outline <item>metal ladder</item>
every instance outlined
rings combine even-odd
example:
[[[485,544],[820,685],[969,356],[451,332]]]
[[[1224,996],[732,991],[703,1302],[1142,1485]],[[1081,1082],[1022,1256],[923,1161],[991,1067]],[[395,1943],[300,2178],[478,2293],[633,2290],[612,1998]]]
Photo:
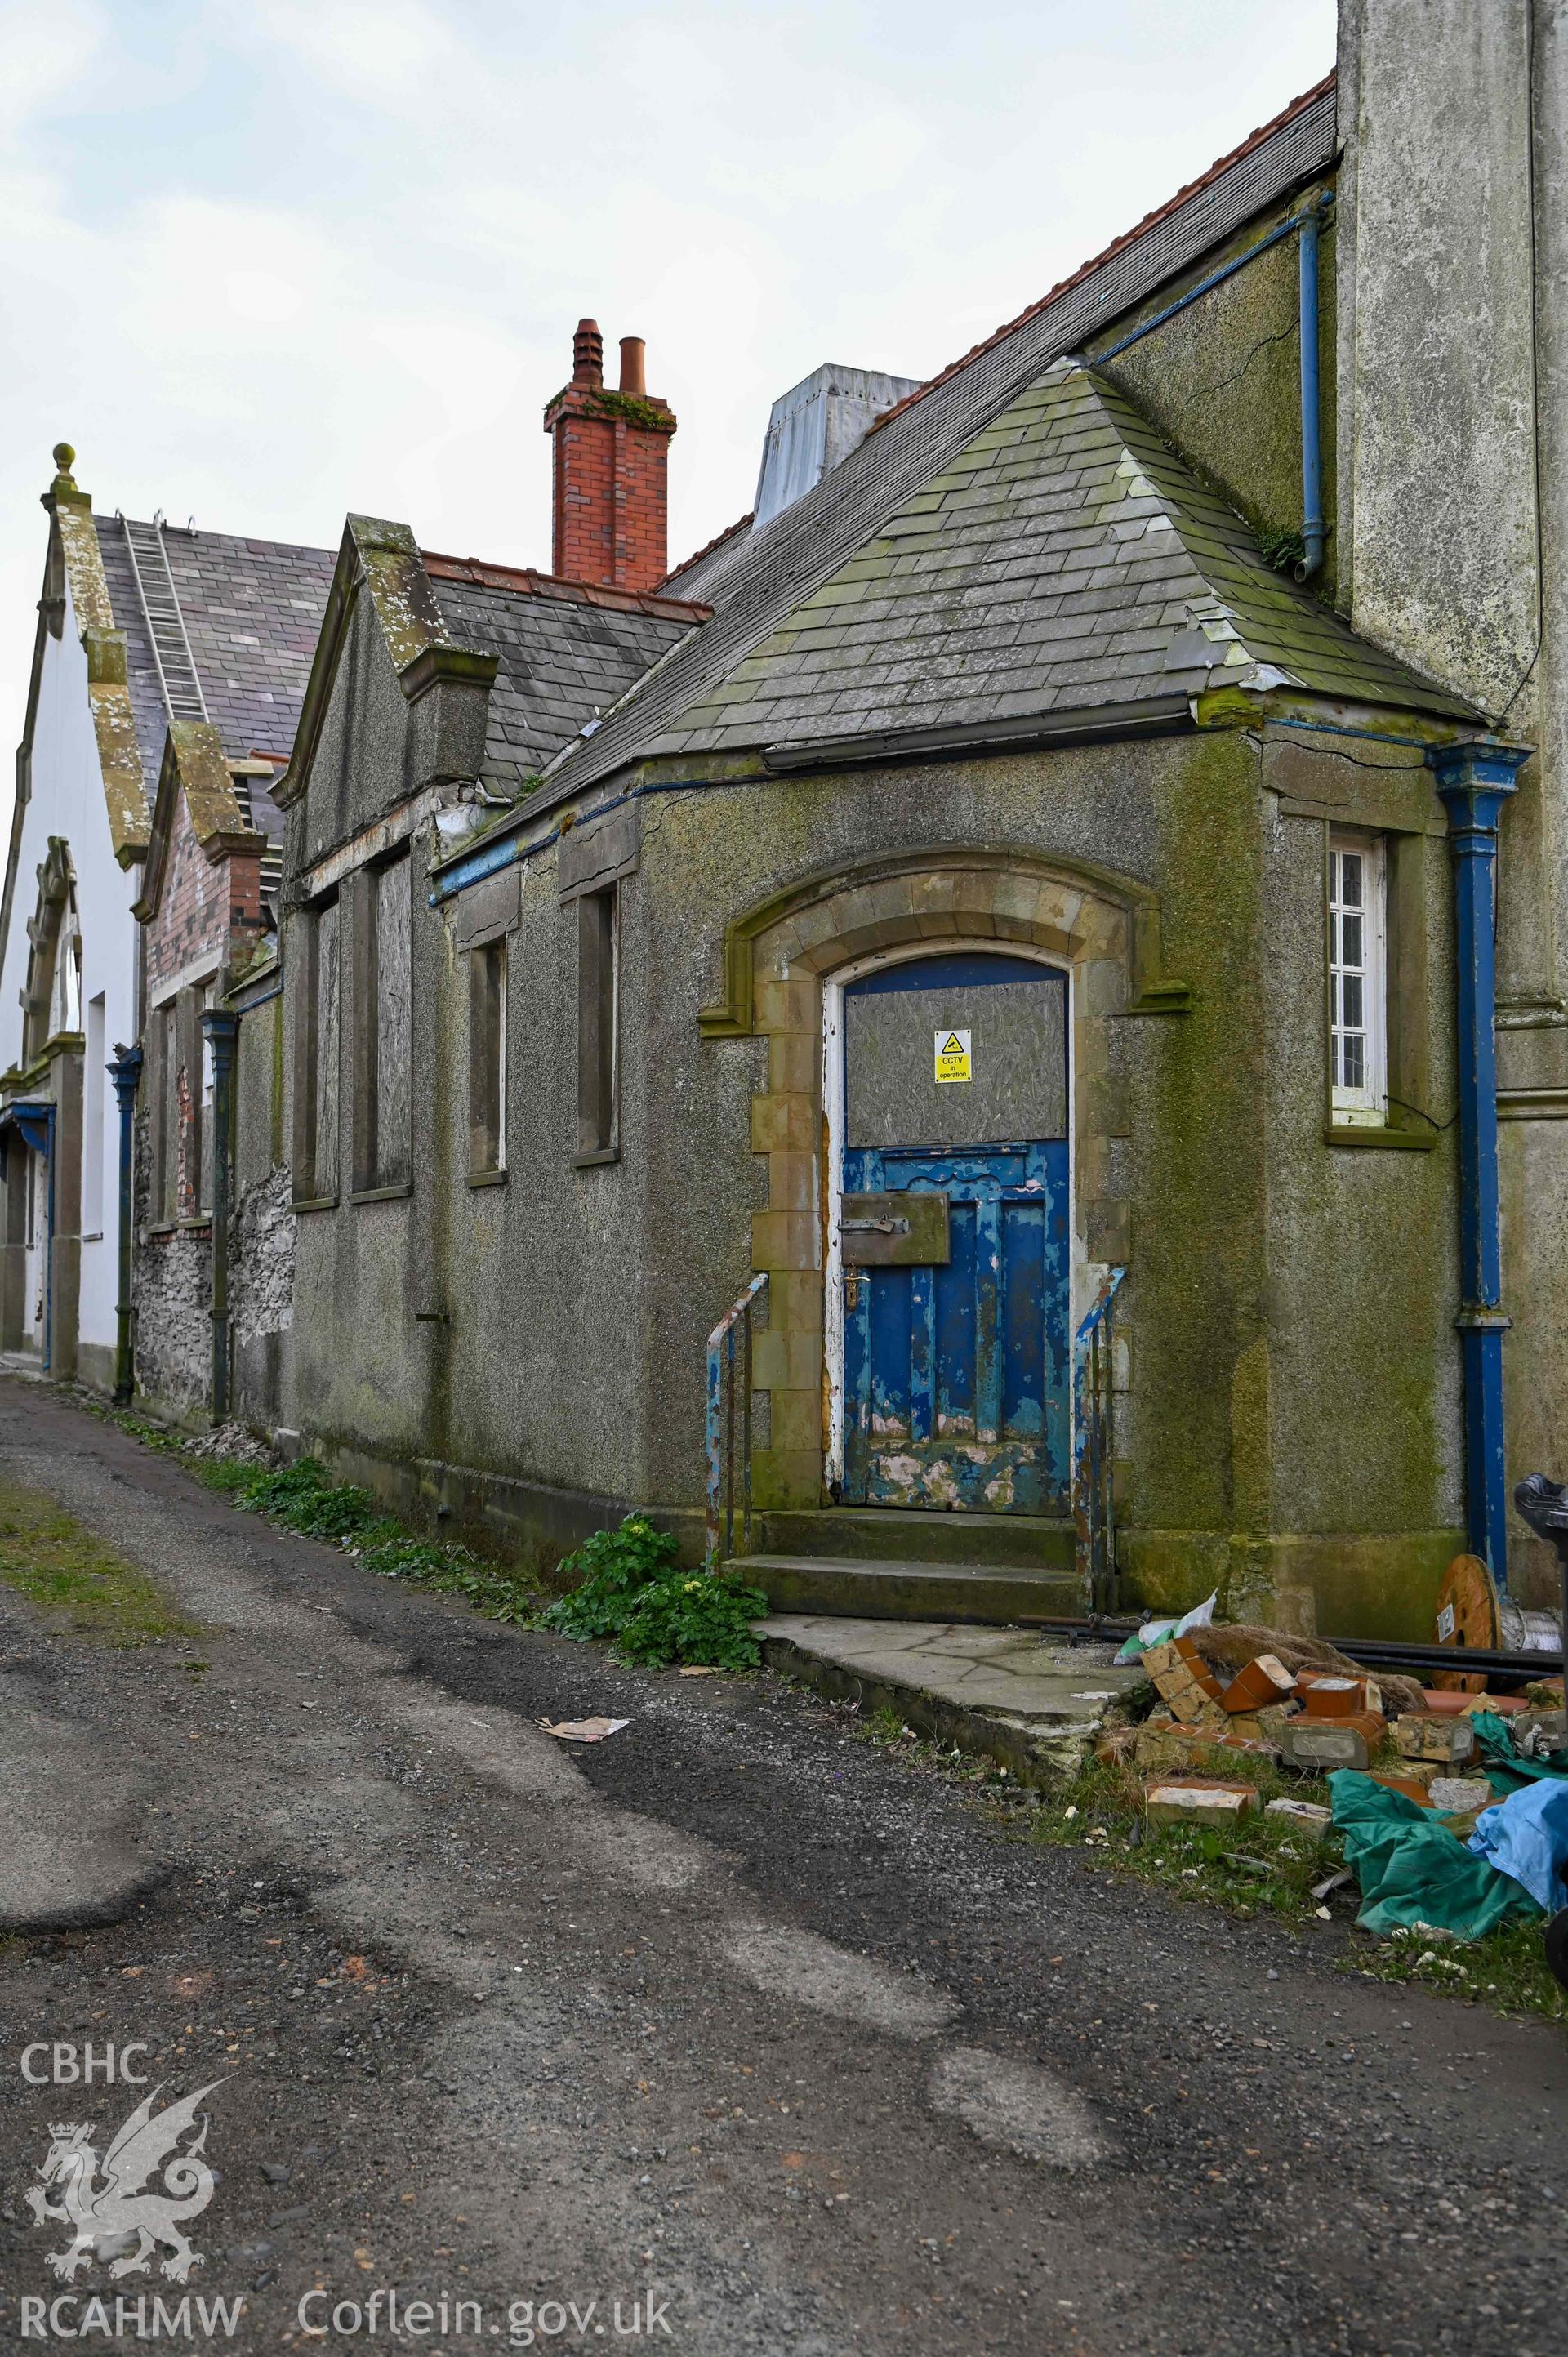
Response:
[[[164,705],[169,720],[206,720],[209,717],[188,639],[164,541],[161,512],[149,523],[134,522],[121,514],[119,518],[157,673]]]
[[[274,838],[269,838],[260,859],[260,888],[262,897],[275,911],[282,888],[284,856],[282,844]],[[235,773],[231,780],[246,825],[253,830],[256,826],[252,798],[252,779],[245,773]]]

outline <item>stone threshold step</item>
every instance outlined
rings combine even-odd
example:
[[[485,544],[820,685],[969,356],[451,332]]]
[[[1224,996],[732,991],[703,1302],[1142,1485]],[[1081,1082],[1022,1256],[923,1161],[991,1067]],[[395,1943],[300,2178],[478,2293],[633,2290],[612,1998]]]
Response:
[[[1013,1566],[757,1554],[732,1560],[729,1568],[766,1594],[773,1611],[884,1620],[909,1620],[949,1622],[1014,1623],[1079,1616],[1083,1610],[1081,1585],[1075,1573]]]
[[[907,1562],[956,1562],[1042,1570],[1072,1570],[1075,1559],[1075,1533],[1071,1518],[929,1512],[894,1508],[825,1508],[759,1510],[753,1521],[753,1553]]]
[[[1117,1668],[1112,1645],[1075,1647],[1016,1629],[983,1630],[950,1622],[887,1621],[777,1612],[755,1626],[768,1666],[833,1699],[857,1702],[863,1710],[891,1709],[917,1733],[994,1761],[1023,1785],[1040,1786],[1077,1771],[1091,1745],[1110,1702],[1143,1675],[1137,1668]]]

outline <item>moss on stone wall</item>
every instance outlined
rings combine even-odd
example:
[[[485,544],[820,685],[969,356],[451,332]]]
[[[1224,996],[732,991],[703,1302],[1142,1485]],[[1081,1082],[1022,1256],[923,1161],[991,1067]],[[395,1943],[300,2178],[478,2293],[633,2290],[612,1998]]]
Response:
[[[1249,522],[1275,562],[1281,562],[1302,525],[1298,246],[1295,235],[1286,237],[1102,367],[1104,375],[1126,393],[1192,464]],[[1331,209],[1319,240],[1319,424],[1325,520],[1330,530],[1319,588],[1332,599],[1336,583],[1333,524],[1336,484],[1335,232]],[[1151,317],[1308,201],[1305,193],[1258,219],[1142,307]],[[1085,345],[1090,365],[1138,321],[1135,312]]]

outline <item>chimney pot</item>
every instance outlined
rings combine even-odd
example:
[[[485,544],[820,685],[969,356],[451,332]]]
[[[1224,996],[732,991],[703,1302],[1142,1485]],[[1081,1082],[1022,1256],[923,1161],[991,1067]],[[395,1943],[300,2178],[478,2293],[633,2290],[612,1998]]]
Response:
[[[590,317],[579,321],[574,339],[574,359],[573,383],[600,386],[603,381],[603,339],[596,322]]]
[[[574,379],[547,406],[543,422],[553,441],[553,571],[563,579],[649,591],[662,578],[667,567],[667,478],[669,444],[677,422],[668,404],[646,396],[643,339],[630,336],[620,340],[620,394],[631,397],[623,407],[603,387],[603,341],[596,321],[581,319],[574,339]]]
[[[645,339],[635,335],[619,339],[620,368],[619,389],[623,393],[642,397],[646,396],[645,366]]]

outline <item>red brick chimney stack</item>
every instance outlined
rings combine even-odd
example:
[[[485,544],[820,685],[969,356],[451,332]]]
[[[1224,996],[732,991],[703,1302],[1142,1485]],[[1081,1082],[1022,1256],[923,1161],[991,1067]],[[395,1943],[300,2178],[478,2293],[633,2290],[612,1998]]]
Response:
[[[574,337],[573,378],[544,411],[544,426],[553,438],[553,572],[563,578],[635,590],[651,589],[667,571],[667,472],[670,438],[677,423],[666,402],[645,392],[644,339],[633,336],[620,339],[620,387],[611,392],[603,383],[603,339],[596,321],[584,318]]]

